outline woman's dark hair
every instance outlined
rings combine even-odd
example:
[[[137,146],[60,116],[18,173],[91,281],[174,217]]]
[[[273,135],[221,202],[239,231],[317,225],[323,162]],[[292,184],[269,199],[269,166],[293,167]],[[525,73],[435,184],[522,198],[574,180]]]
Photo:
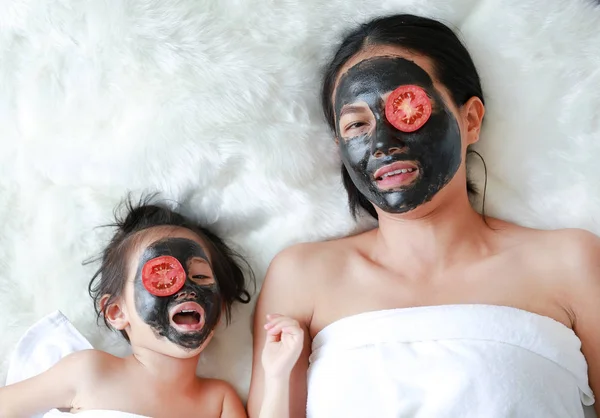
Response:
[[[336,131],[332,97],[339,71],[356,54],[370,47],[377,46],[395,46],[431,58],[436,78],[448,89],[456,105],[461,106],[474,96],[484,102],[483,94],[478,73],[468,51],[451,29],[439,22],[428,18],[405,14],[377,18],[361,25],[349,33],[343,40],[335,55],[326,68],[322,85],[321,100],[325,117],[332,130]],[[361,194],[352,181],[346,169],[342,164],[343,182],[348,194],[349,206],[352,214],[356,217],[360,207],[377,219],[377,214],[372,204]],[[474,185],[467,180],[467,189],[470,194],[477,194]]]
[[[245,286],[245,279],[240,264],[246,267],[251,280],[254,284],[254,278],[251,268],[245,260],[231,249],[215,234],[197,223],[159,203],[150,203],[155,196],[147,196],[135,204],[129,196],[115,211],[115,222],[106,226],[117,228],[115,233],[107,246],[95,261],[101,261],[101,265],[94,274],[88,286],[88,290],[93,300],[98,319],[102,316],[107,327],[111,327],[105,316],[107,307],[123,294],[127,275],[127,257],[139,242],[140,232],[154,227],[163,226],[180,227],[190,230],[198,235],[207,247],[216,281],[225,305],[226,321],[228,325],[231,318],[231,307],[234,302],[249,303],[250,295]],[[101,307],[100,301],[104,295],[110,295]],[[126,331],[121,331],[122,335],[129,341]]]

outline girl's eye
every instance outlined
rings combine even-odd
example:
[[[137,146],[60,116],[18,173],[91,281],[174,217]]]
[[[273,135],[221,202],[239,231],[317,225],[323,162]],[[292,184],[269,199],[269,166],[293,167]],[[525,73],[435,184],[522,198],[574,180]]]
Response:
[[[206,285],[214,283],[214,279],[212,277],[204,275],[198,274],[200,275],[194,275],[190,277],[199,284],[203,285],[206,284]]]

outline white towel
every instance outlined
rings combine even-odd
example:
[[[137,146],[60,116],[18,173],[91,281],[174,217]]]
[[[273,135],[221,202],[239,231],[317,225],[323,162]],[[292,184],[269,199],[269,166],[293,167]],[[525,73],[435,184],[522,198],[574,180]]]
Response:
[[[9,363],[6,384],[16,383],[42,373],[47,370],[68,354],[81,350],[94,348],[90,344],[60,311],[56,311],[49,314],[30,327],[21,338],[13,352]]]
[[[60,311],[56,311],[46,316],[29,328],[19,341],[10,359],[6,384],[12,384],[30,378],[47,370],[68,354],[81,350],[93,348],[91,344],[86,340]],[[62,412],[57,409],[53,409],[44,414],[35,416],[35,418],[54,418],[74,416],[85,418],[147,418],[138,415],[116,411],[104,410],[95,410],[83,411],[76,414]]]
[[[75,414],[63,412],[61,412],[55,409],[42,416],[45,418],[66,418],[70,417],[75,418],[148,418],[148,417],[119,411],[107,410],[88,410],[79,412]]]
[[[510,307],[483,305],[446,305],[367,312],[342,319],[328,326],[316,335],[313,341],[308,374],[308,391],[307,414],[308,418],[355,417],[402,418],[584,418],[584,405],[593,405],[594,397],[588,384],[587,363],[581,351],[581,342],[572,330],[550,318]]]

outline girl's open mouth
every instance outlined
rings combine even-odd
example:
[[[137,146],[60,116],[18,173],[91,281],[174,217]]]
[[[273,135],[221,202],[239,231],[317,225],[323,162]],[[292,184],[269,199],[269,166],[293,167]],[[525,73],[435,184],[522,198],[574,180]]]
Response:
[[[203,308],[196,302],[184,302],[184,303],[177,305],[170,310],[170,318],[171,326],[181,332],[192,332],[197,331],[203,328],[205,320],[205,313]]]

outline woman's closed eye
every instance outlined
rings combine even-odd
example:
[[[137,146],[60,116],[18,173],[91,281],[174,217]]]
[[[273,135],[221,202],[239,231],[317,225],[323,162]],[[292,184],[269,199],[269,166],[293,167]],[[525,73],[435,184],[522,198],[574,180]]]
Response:
[[[339,125],[340,133],[343,138],[353,138],[368,133],[372,126],[374,126],[375,120],[374,116],[368,105],[364,102],[358,102],[343,106],[340,112],[339,121]]]
[[[365,121],[356,120],[349,123],[345,125],[342,131],[342,136],[345,137],[350,138],[365,134],[369,129],[369,123]]]
[[[367,125],[365,124],[367,123],[358,121],[359,122],[354,122],[349,125],[345,128],[346,130],[358,128],[362,126]]]

